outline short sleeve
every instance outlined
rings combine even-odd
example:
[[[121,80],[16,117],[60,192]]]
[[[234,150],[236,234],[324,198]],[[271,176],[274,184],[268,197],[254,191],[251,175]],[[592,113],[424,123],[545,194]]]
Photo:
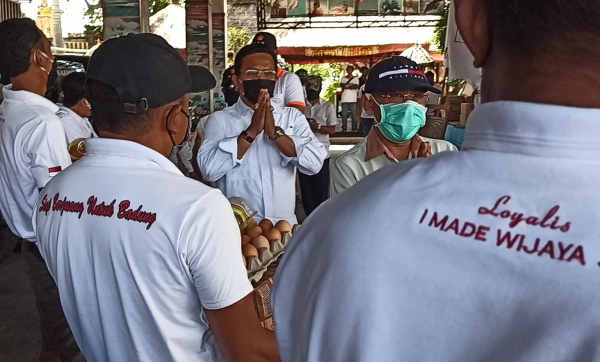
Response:
[[[210,194],[203,198],[191,208],[183,223],[181,236],[184,247],[184,259],[203,308],[211,310],[222,309],[234,304],[246,296],[252,291],[252,287],[247,277],[247,272],[243,264],[241,249],[241,239],[240,232],[231,207],[226,198],[217,190],[213,190]]]
[[[284,104],[287,106],[306,106],[304,92],[303,87],[299,78],[296,74],[291,73],[287,73],[286,76],[285,93]]]
[[[30,134],[26,141],[26,152],[30,159],[31,171],[38,188],[43,188],[50,179],[59,172],[63,170],[71,164],[71,159],[67,150],[65,134],[62,124],[58,118],[53,118],[46,121],[36,122],[30,130]]]

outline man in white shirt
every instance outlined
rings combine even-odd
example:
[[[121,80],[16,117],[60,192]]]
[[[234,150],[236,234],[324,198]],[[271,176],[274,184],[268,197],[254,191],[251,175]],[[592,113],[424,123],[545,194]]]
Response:
[[[365,111],[375,115],[375,126],[361,143],[333,159],[331,163],[331,194],[335,195],[344,191],[379,169],[388,165],[413,158],[426,157],[445,151],[457,151],[456,147],[447,141],[421,137],[417,133],[420,128],[425,125],[426,114],[425,101],[425,91],[440,92],[436,88],[432,87],[416,63],[406,57],[394,56],[377,63],[371,70],[365,88]]]
[[[84,72],[73,72],[66,76],[61,83],[61,87],[63,94],[63,105],[59,107],[57,114],[62,121],[67,141],[67,145],[79,138],[89,138],[97,136],[89,120],[91,113],[91,106],[86,96],[86,90],[85,86],[86,76]]]
[[[276,68],[275,57],[268,47],[260,44],[251,44],[241,49],[236,56],[234,81],[241,92],[240,98],[236,104],[210,116],[205,127],[203,139],[198,154],[198,164],[204,180],[215,183],[227,197],[242,197],[257,213],[256,218],[268,218],[274,221],[287,220],[292,224],[296,222],[295,209],[295,190],[296,170],[308,175],[313,175],[319,172],[327,155],[327,150],[312,132],[304,115],[294,108],[277,106],[270,101],[276,81]]]
[[[87,83],[95,126],[101,137],[87,140],[87,155],[50,182],[43,191],[37,204],[35,219],[41,252],[58,286],[62,304],[76,339],[88,361],[277,361],[278,357],[274,336],[260,327],[241,254],[239,230],[229,203],[220,192],[185,176],[166,158],[175,146],[185,141],[189,128],[189,92],[205,91],[217,85],[210,72],[197,67],[189,69],[177,51],[162,38],[152,34],[137,34],[107,40],[97,49],[89,62]]]
[[[358,123],[356,114],[357,110],[358,91],[360,86],[360,78],[354,75],[354,65],[348,65],[346,69],[347,73],[341,78],[340,83],[342,90],[341,98],[340,101],[342,109],[341,118],[343,131],[347,131],[347,121],[349,117],[351,120],[351,130],[356,132]]]
[[[299,77],[294,73],[286,71],[278,66],[277,68],[277,78],[271,102],[275,105],[297,108],[300,112],[304,113],[306,106],[305,101],[304,88]],[[252,43],[257,44],[261,44],[269,48],[276,58],[277,55],[277,45],[276,38],[273,34],[266,32],[258,32],[255,36]]]
[[[596,72],[598,50],[588,44],[600,42],[600,17],[596,2],[549,0],[543,2],[503,1],[458,0],[453,3],[462,37],[474,55],[476,66],[483,67],[482,104],[471,114],[463,152],[446,152],[428,159],[405,162],[378,173],[320,208],[296,236],[278,270],[273,296],[275,323],[283,361],[344,361],[555,362],[600,360],[599,310],[592,305],[600,297],[599,192],[600,73]]]
[[[31,284],[34,290],[41,321],[42,349],[39,359],[43,361],[55,361],[58,357],[68,362],[79,354],[65,320],[55,286],[35,245],[36,235],[32,223],[32,215],[40,191],[51,178],[71,164],[65,142],[64,129],[56,114],[58,107],[43,96],[47,92],[48,79],[54,60],[49,41],[31,19],[11,19],[0,23],[0,73],[12,83],[2,88],[4,99],[0,106],[0,210],[11,231],[19,238],[28,241],[23,244]]]
[[[315,134],[317,138],[324,146],[328,151],[330,146],[329,136],[335,132],[337,121],[337,116],[334,105],[330,102],[321,98],[320,93],[322,89],[322,79],[318,76],[308,76],[306,81],[307,95],[307,105],[306,116],[312,130]],[[308,175],[300,174],[299,179],[301,190],[303,206],[307,216],[323,202],[329,198],[329,152],[320,172],[314,175]]]

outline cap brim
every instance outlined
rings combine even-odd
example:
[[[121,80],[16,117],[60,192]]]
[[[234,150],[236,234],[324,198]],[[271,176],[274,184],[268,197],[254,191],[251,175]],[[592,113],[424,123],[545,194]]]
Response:
[[[388,92],[400,91],[413,90],[425,92],[430,92],[438,94],[442,94],[441,90],[421,81],[409,80],[405,80],[401,82],[395,81],[390,81],[373,85],[374,84],[368,84],[365,87],[365,92],[369,93]]]
[[[209,70],[201,66],[193,65],[188,66],[192,82],[192,86],[189,92],[200,92],[207,91],[213,89],[216,85],[216,80]]]

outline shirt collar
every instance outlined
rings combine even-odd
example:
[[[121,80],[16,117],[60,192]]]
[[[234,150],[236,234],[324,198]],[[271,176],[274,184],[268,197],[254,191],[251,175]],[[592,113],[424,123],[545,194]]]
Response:
[[[84,118],[80,116],[70,108],[63,105],[62,105],[60,106],[59,107],[59,111],[65,112],[74,117],[76,117],[76,119],[79,119],[84,120]]]
[[[94,138],[90,139],[86,139],[86,155],[93,156],[99,156],[104,159],[107,156],[114,156],[131,159],[132,165],[139,165],[138,161],[142,160],[147,161],[166,171],[181,175],[181,171],[167,158],[155,151],[141,144],[132,141],[104,138]]]
[[[390,152],[380,139],[373,127],[367,136],[367,145],[365,159],[365,163],[373,159],[382,155],[386,156],[390,159],[395,160],[394,156]]]
[[[243,116],[248,116],[253,114],[255,110],[250,107],[243,101],[241,97],[239,97],[238,100],[234,106],[233,106],[236,112],[237,113]],[[273,108],[273,113],[275,114],[279,113],[280,110],[278,105],[271,102],[271,104]]]
[[[465,136],[464,149],[486,150],[498,152],[516,153],[531,156],[582,159],[597,161],[600,153],[600,141],[597,136],[600,132],[600,109],[567,107],[563,106],[518,102],[501,101],[483,104],[475,109],[471,115]]]
[[[285,75],[286,71],[283,69],[279,67],[277,69],[277,78],[281,78]]]
[[[3,96],[5,100],[27,103],[29,105],[34,105],[43,107],[48,109],[53,113],[57,112],[59,108],[56,104],[45,98],[39,95],[25,90],[15,91],[12,90],[12,84],[2,87]]]

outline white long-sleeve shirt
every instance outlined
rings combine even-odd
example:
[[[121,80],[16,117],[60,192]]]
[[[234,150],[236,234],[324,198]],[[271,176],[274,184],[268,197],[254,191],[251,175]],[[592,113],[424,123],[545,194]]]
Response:
[[[91,124],[88,119],[80,116],[68,107],[63,106],[59,106],[59,110],[56,114],[61,119],[65,132],[66,139],[68,144],[79,138],[89,138],[98,137]]]
[[[211,115],[206,124],[203,141],[198,153],[198,164],[203,177],[206,181],[215,182],[217,187],[228,197],[240,197],[246,200],[251,207],[258,212],[257,218],[268,218],[275,221],[284,219],[296,223],[295,210],[295,182],[296,168],[303,174],[313,175],[319,172],[327,155],[327,150],[312,132],[304,115],[295,108],[274,106],[273,112],[275,125],[282,128],[295,144],[297,158],[286,157],[263,132],[258,135],[242,159],[237,160],[238,136],[250,126],[254,111],[240,100],[234,105]]]

